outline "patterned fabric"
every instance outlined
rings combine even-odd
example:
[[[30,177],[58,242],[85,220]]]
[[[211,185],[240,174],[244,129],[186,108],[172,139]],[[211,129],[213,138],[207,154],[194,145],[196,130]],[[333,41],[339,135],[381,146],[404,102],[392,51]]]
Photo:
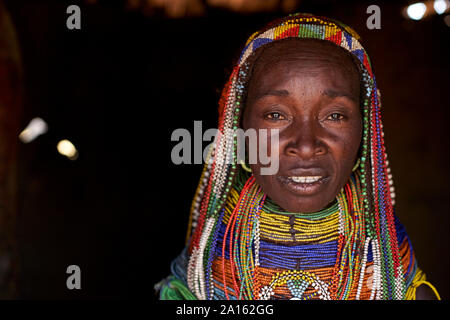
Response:
[[[403,227],[394,214],[395,194],[384,142],[380,97],[368,55],[360,43],[360,38],[351,28],[335,20],[304,14],[296,14],[272,23],[249,38],[222,94],[219,104],[219,132],[211,149],[192,204],[186,249],[171,267],[177,282],[174,286],[170,280],[162,287],[172,297],[182,297],[179,284],[185,284],[182,290],[200,299],[405,299],[418,271],[417,263],[409,240]],[[335,205],[326,216],[312,222],[303,217],[287,217],[270,211],[269,200],[251,176],[240,180],[243,171],[237,162],[235,132],[241,119],[249,72],[249,58],[257,54],[267,44],[286,38],[312,38],[331,42],[345,49],[355,57],[361,71],[363,138],[361,143],[360,166],[337,196]]]

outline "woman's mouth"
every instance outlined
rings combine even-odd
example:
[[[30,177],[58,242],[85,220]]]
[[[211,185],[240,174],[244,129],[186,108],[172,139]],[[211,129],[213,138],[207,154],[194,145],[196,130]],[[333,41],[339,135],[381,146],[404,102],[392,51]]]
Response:
[[[281,183],[284,186],[290,191],[298,195],[306,196],[315,194],[319,192],[323,189],[325,184],[330,180],[330,176],[322,176],[316,175],[314,176],[278,176],[278,179]]]

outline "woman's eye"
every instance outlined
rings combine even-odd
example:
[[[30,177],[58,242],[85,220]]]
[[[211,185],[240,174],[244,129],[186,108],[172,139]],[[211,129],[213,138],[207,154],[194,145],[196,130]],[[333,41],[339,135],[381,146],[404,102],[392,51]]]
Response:
[[[270,113],[269,113],[265,115],[265,119],[272,120],[282,120],[286,119],[283,115],[277,112],[272,112]]]
[[[328,120],[337,121],[343,120],[344,118],[344,116],[342,114],[338,113],[333,113],[327,117]]]

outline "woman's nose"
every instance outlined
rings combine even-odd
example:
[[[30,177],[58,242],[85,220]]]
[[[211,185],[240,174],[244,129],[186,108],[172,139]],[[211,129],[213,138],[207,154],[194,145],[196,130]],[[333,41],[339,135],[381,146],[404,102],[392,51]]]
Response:
[[[313,119],[301,121],[292,124],[288,130],[284,132],[286,141],[284,153],[289,156],[295,156],[304,160],[308,160],[314,157],[325,153],[325,147],[321,139],[321,134],[319,125],[314,123]]]

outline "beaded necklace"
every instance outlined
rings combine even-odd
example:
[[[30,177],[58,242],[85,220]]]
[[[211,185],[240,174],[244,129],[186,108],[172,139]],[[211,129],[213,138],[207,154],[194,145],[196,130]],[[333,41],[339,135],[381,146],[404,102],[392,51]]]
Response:
[[[269,212],[272,212],[285,215],[285,214],[294,215],[297,217],[301,217],[306,218],[310,220],[318,220],[323,218],[336,211],[337,207],[337,202],[335,202],[330,206],[319,212],[315,213],[287,213],[275,203],[269,199],[267,199],[262,207]]]
[[[329,215],[319,224],[315,223],[318,219],[296,218],[296,225],[288,229],[284,226],[289,226],[295,216],[286,212],[282,215],[269,211],[260,203],[265,197],[255,183],[254,178],[250,177],[242,189],[233,189],[226,205],[228,214],[224,215],[223,223],[227,226],[226,230],[235,230],[234,234],[225,233],[222,240],[222,287],[225,297],[229,299],[227,281],[232,283],[233,293],[235,297],[254,300],[256,291],[258,299],[269,299],[274,293],[275,288],[283,285],[286,292],[286,284],[291,292],[297,292],[293,299],[309,299],[317,297],[323,299],[329,299],[335,296],[343,299],[347,298],[352,290],[356,290],[359,278],[353,276],[361,269],[361,262],[368,257],[361,257],[361,242],[357,243],[357,239],[364,236],[364,229],[362,224],[358,223],[358,214],[355,209],[350,213],[349,208],[359,208],[358,197],[347,197],[356,191],[355,179],[351,179],[339,196],[337,204],[325,210]],[[260,272],[260,236],[278,243],[284,238],[290,240],[294,234],[294,242],[302,243],[301,250],[285,250],[286,247],[268,244],[264,246],[264,252],[263,264],[270,266],[270,259],[276,266],[278,258],[282,268],[293,266],[293,262],[285,257],[293,253],[301,256],[309,267],[314,266],[314,262],[323,263],[321,255],[326,254],[335,258],[333,271],[328,278],[328,284],[309,271],[287,269],[270,277]],[[338,239],[338,232],[341,239],[340,245],[333,248],[329,244],[332,238]],[[303,292],[311,286],[319,290],[304,297]],[[248,201],[256,201],[260,205],[251,207],[239,206]],[[344,288],[344,290],[330,293],[329,288]],[[245,234],[239,234],[239,230],[245,230]],[[230,255],[226,255],[227,244]],[[249,217],[253,217],[254,221],[249,221]],[[301,234],[295,239],[295,233]],[[312,243],[309,247],[303,243]],[[236,283],[242,283],[239,288]],[[233,257],[232,251],[236,252]],[[297,269],[302,266],[296,265]],[[349,207],[346,202],[351,203]]]

